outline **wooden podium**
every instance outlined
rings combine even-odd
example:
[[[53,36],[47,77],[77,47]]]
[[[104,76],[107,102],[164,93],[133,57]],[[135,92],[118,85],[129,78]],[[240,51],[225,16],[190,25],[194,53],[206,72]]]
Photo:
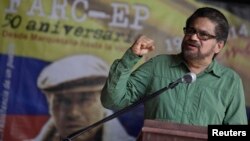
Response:
[[[177,123],[168,122],[164,121],[150,120],[145,120],[144,123],[144,125],[137,139],[137,141],[207,141],[208,137],[207,132],[207,127],[199,126],[188,125]]]

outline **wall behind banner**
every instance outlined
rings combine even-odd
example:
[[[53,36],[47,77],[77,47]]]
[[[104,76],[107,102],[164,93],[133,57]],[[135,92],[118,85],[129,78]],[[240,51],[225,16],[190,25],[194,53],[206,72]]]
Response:
[[[19,141],[34,138],[40,131],[49,118],[48,107],[45,97],[37,86],[37,78],[42,69],[53,61],[69,56],[80,54],[92,54],[101,58],[110,65],[115,59],[120,58],[123,54],[131,45],[136,37],[140,34],[144,34],[154,39],[157,47],[156,51],[144,57],[141,63],[158,54],[166,53],[169,54],[176,54],[180,52],[180,46],[183,35],[182,29],[185,25],[186,18],[197,8],[203,6],[209,6],[217,8],[223,12],[229,20],[230,24],[230,35],[226,47],[217,59],[222,63],[233,68],[239,73],[242,78],[244,86],[247,106],[250,106],[250,89],[249,85],[250,79],[250,65],[249,61],[250,57],[250,19],[240,15],[244,13],[243,9],[238,9],[238,13],[234,13],[215,3],[201,2],[189,0],[184,1],[160,0],[139,2],[135,0],[108,0],[104,1],[90,0],[11,0],[7,1],[1,1],[0,8],[1,12],[0,45],[0,128],[0,140]],[[131,136],[137,136],[143,121],[143,107],[138,108],[119,117],[120,120]],[[227,7],[236,7],[236,4],[228,4]]]

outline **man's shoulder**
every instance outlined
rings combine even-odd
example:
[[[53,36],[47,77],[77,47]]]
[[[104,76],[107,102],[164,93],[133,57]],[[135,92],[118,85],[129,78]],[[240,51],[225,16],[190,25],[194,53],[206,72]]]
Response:
[[[179,57],[181,55],[177,54],[158,54],[154,57],[152,58],[172,58]]]
[[[152,59],[157,61],[157,62],[161,61],[168,62],[172,62],[174,60],[180,59],[180,56],[177,54],[159,54],[153,57],[152,58]]]
[[[218,63],[217,66],[218,70],[219,69],[221,76],[231,79],[235,79],[233,80],[237,79],[240,79],[240,76],[236,70],[235,70],[231,67],[227,66],[223,64]]]

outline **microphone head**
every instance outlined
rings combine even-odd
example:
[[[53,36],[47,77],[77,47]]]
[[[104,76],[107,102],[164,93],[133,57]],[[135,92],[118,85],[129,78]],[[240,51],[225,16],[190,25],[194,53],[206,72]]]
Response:
[[[196,74],[191,72],[186,74],[185,74],[182,79],[182,82],[185,83],[191,83],[195,81],[196,79]]]

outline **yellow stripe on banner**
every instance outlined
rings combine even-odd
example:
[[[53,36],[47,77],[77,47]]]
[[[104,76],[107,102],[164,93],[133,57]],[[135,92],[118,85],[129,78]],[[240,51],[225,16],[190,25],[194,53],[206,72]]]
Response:
[[[85,40],[86,41],[80,41],[72,39],[66,38],[69,40],[66,44],[65,38],[61,38],[57,37],[54,38],[49,36],[45,36],[33,34],[32,33],[30,38],[32,38],[37,41],[35,41],[31,42],[27,40],[20,40],[22,41],[17,40],[5,39],[3,42],[4,47],[1,47],[0,52],[3,54],[7,54],[8,50],[8,47],[10,44],[14,46],[14,54],[17,56],[29,57],[39,59],[46,61],[51,61],[67,56],[75,54],[94,54],[98,56],[111,63],[114,59],[115,58],[120,58],[126,50],[127,49],[129,45],[124,45],[122,46],[118,43],[108,44],[110,43],[103,44],[103,43]],[[48,41],[39,41],[41,40],[50,40]]]

